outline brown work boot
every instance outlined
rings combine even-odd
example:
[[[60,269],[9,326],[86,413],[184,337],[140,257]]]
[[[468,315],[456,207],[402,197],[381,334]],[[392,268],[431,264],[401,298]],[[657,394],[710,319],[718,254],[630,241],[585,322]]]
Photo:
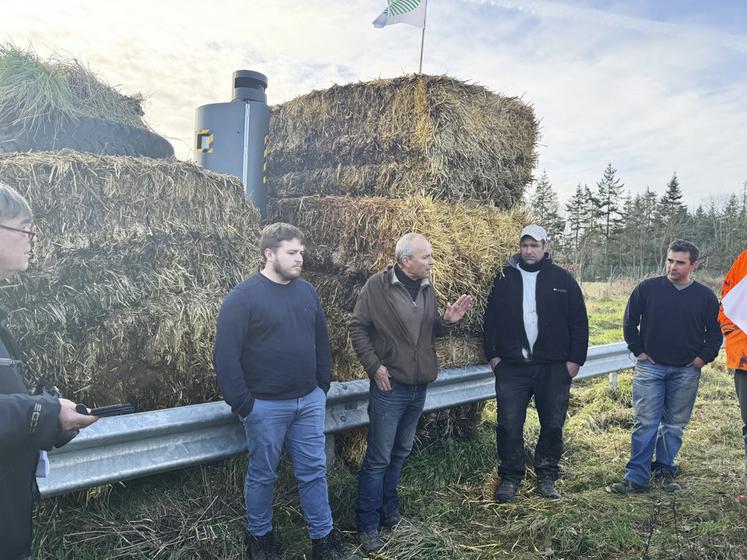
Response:
[[[661,484],[662,489],[668,492],[675,492],[681,490],[682,488],[680,484],[674,480],[674,476],[671,471],[665,470],[657,478]]]

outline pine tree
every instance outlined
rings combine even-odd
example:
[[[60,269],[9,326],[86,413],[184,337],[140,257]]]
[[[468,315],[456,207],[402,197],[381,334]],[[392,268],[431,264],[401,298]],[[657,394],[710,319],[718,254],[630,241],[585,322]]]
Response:
[[[559,206],[557,196],[553,188],[546,171],[545,170],[536,185],[530,200],[530,212],[536,222],[544,227],[548,234],[549,239],[559,248],[562,246],[565,223],[559,212]]]
[[[565,206],[567,221],[569,229],[567,246],[569,246],[574,263],[578,264],[578,253],[584,231],[585,221],[585,202],[583,186],[579,183],[576,188],[575,193],[568,201]]]
[[[714,229],[703,206],[699,205],[692,216],[692,223],[691,232],[692,240],[699,248],[706,264],[712,253],[714,248]]]
[[[602,179],[597,184],[597,205],[604,247],[604,258],[603,267],[609,276],[611,264],[610,254],[617,236],[623,224],[622,213],[622,195],[624,186],[616,176],[617,171],[609,162],[607,167],[604,171]]]
[[[662,249],[660,240],[661,236],[660,232],[661,228],[658,214],[659,202],[657,194],[647,186],[642,198],[642,203],[641,210],[643,218],[642,223],[642,229],[640,233],[642,243],[645,248],[643,252],[644,257],[641,267],[642,273],[661,270],[664,260],[664,252]]]
[[[720,249],[719,263],[720,267],[729,266],[725,264],[740,252],[741,246],[740,241],[741,233],[739,232],[740,220],[740,202],[735,194],[731,194],[723,210],[720,222],[720,229],[717,241]]]
[[[683,237],[684,232],[687,224],[687,208],[681,201],[683,196],[679,184],[677,176],[675,172],[667,185],[666,190],[660,201],[659,208],[659,217],[662,230],[662,241],[665,246],[669,244],[674,239]]]
[[[592,235],[596,234],[599,228],[599,202],[597,198],[590,189],[588,185],[584,185],[583,215],[584,225],[584,233],[587,235]]]

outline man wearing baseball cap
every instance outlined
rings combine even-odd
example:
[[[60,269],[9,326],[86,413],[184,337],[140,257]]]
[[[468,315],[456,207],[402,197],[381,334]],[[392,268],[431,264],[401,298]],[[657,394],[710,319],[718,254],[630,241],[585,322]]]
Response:
[[[585,361],[588,347],[588,318],[581,289],[570,273],[553,263],[547,251],[547,234],[540,225],[532,224],[523,229],[520,236],[519,253],[514,255],[496,278],[489,296],[484,321],[484,350],[496,377],[496,396],[498,409],[497,448],[500,461],[499,472],[501,480],[495,494],[496,502],[507,503],[513,499],[525,474],[525,458],[523,428],[529,401],[533,396],[541,425],[534,461],[538,494],[549,499],[557,499],[561,497],[555,486],[559,472],[558,464],[563,450],[562,433],[569,402],[571,381]]]

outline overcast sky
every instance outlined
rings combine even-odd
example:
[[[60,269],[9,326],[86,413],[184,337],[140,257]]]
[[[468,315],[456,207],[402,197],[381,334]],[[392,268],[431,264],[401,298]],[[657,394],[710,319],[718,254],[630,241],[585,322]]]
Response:
[[[741,190],[747,176],[747,5],[743,0],[565,0],[561,1],[429,0],[423,72],[442,74],[483,85],[496,92],[519,97],[533,105],[542,125],[537,176],[545,169],[563,199],[580,183],[595,184],[610,161],[629,190],[640,193],[647,185],[661,193],[675,170],[689,205]],[[122,3],[76,0],[4,2],[0,38],[20,46],[32,45],[42,56],[54,52],[75,56],[124,93],[142,92],[147,98],[146,117],[150,125],[173,143],[180,158],[190,158],[196,106],[230,100],[231,73],[237,69],[254,69],[269,75],[268,101],[273,104],[337,83],[393,77],[417,71],[421,30],[403,24],[375,30],[370,23],[386,6],[386,0],[131,0]]]

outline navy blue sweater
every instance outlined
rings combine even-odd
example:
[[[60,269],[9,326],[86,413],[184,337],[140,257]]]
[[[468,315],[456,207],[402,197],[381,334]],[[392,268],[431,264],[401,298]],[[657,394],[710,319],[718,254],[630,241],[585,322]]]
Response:
[[[232,411],[245,418],[251,411],[255,398],[274,400],[298,398],[307,394],[319,385],[326,393],[330,386],[331,353],[326,320],[317,294],[312,285],[302,279],[296,279],[286,284],[275,283],[258,272],[236,286],[226,297],[219,314],[214,351],[214,364],[221,390]]]
[[[713,361],[719,352],[722,342],[722,335],[718,319],[719,303],[713,291],[696,281],[683,290],[678,290],[665,275],[645,280],[636,286],[629,299],[624,316],[624,336],[630,350],[637,356],[645,352],[654,362],[677,367],[686,366],[699,356],[706,364]]]

